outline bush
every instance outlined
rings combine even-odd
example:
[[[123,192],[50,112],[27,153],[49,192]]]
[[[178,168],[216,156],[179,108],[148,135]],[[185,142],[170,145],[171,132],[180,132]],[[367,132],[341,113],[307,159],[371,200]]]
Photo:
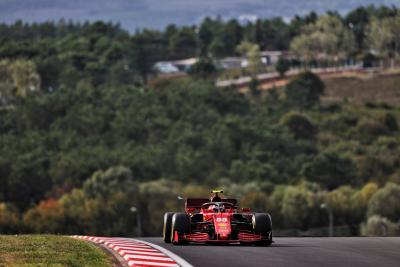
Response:
[[[286,97],[289,104],[302,108],[310,108],[320,103],[320,97],[324,92],[325,86],[321,79],[316,75],[311,72],[305,72],[292,79],[285,89]]]
[[[195,77],[195,78],[206,79],[215,77],[217,73],[217,70],[212,60],[208,58],[202,58],[190,68],[189,73],[191,75]]]
[[[362,141],[366,143],[369,143],[378,138],[379,136],[388,135],[390,132],[386,125],[376,120],[368,119],[362,119],[358,124],[355,130],[357,134],[361,140]]]
[[[362,225],[361,230],[361,234],[365,236],[396,236],[400,234],[400,225],[393,222],[384,217],[382,217],[378,215],[374,215],[370,217],[369,217],[366,223]]]
[[[382,119],[383,121],[383,122],[389,130],[389,131],[394,132],[398,130],[399,129],[396,117],[391,113],[385,113]]]
[[[354,163],[351,158],[339,154],[335,152],[324,152],[315,157],[312,162],[304,166],[304,168],[302,171],[303,175],[311,181],[319,183],[326,188],[331,190],[343,185],[353,184],[356,177],[356,167]]]
[[[281,77],[285,76],[285,74],[290,68],[290,62],[287,60],[281,57],[280,57],[275,67],[277,72],[279,73]]]
[[[63,207],[54,199],[50,199],[45,201],[41,201],[37,206],[29,210],[24,214],[23,221],[26,228],[33,232],[38,233],[59,233],[63,232],[64,228],[64,220],[65,216]]]
[[[112,193],[117,192],[125,192],[129,194],[135,200],[138,190],[137,185],[133,177],[131,169],[121,166],[116,167],[112,167],[105,171],[98,171],[93,174],[91,178],[86,181],[83,188],[85,192],[88,196],[93,197],[100,196],[106,198]]]
[[[370,200],[368,204],[368,216],[377,215],[388,218],[390,220],[395,222],[400,220],[400,185],[392,183],[387,183],[384,187],[377,191]]]
[[[302,139],[314,139],[315,136],[317,132],[317,129],[307,116],[304,115],[300,113],[293,112],[289,112],[281,119],[282,123],[288,127],[290,131],[294,134],[295,138]]]
[[[259,96],[260,92],[260,91],[259,87],[260,83],[258,79],[254,77],[252,77],[250,81],[249,86],[250,91],[253,96]]]
[[[281,212],[285,223],[285,226],[289,228],[299,228],[303,230],[307,229],[309,227],[308,223],[309,223],[308,219],[310,204],[312,197],[312,193],[307,190],[298,187],[290,186],[285,192],[284,197],[282,201],[282,208]]]
[[[19,214],[16,208],[11,205],[4,203],[0,203],[0,234],[7,234],[18,233],[20,230],[20,223]]]
[[[264,193],[262,192],[248,192],[242,197],[240,201],[240,205],[243,207],[248,207],[252,209],[253,211],[258,212],[267,212],[268,210],[268,199]]]
[[[370,68],[375,66],[376,64],[377,66],[378,58],[376,56],[370,53],[366,53],[363,57],[362,59],[363,63],[363,67],[366,68]]]

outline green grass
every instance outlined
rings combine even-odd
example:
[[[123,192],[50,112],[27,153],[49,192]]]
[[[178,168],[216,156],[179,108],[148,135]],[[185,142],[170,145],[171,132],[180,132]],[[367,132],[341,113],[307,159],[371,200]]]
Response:
[[[88,242],[74,239],[68,237],[48,235],[26,235],[12,236],[0,235],[0,266],[100,266],[112,266],[112,259],[100,248]]]

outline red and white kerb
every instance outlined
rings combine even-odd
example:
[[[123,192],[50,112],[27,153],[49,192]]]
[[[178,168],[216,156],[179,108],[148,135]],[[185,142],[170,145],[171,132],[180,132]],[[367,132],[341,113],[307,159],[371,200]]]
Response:
[[[128,266],[141,267],[179,267],[180,265],[173,259],[161,251],[150,244],[149,243],[138,240],[126,238],[109,238],[103,237],[81,236],[72,236],[75,238],[83,239],[87,240],[106,246],[117,253],[127,262]]]

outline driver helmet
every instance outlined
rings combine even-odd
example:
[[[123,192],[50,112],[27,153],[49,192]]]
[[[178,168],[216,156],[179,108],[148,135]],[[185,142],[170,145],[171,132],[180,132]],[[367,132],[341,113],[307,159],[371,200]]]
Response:
[[[222,200],[221,196],[220,198],[218,194],[219,193],[223,193],[223,191],[221,190],[212,190],[211,193],[215,194],[210,197],[211,202],[221,202]]]
[[[217,194],[216,196],[211,197],[211,202],[221,202],[222,201],[221,196],[220,198]]]

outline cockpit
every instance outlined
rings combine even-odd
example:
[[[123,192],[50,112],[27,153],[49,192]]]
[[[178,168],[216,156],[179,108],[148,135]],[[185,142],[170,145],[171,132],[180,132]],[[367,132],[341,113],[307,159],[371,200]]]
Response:
[[[201,208],[204,213],[208,213],[212,212],[214,213],[219,212],[217,213],[233,212],[234,208],[235,208],[233,204],[228,202],[207,202],[209,203],[204,203]]]

